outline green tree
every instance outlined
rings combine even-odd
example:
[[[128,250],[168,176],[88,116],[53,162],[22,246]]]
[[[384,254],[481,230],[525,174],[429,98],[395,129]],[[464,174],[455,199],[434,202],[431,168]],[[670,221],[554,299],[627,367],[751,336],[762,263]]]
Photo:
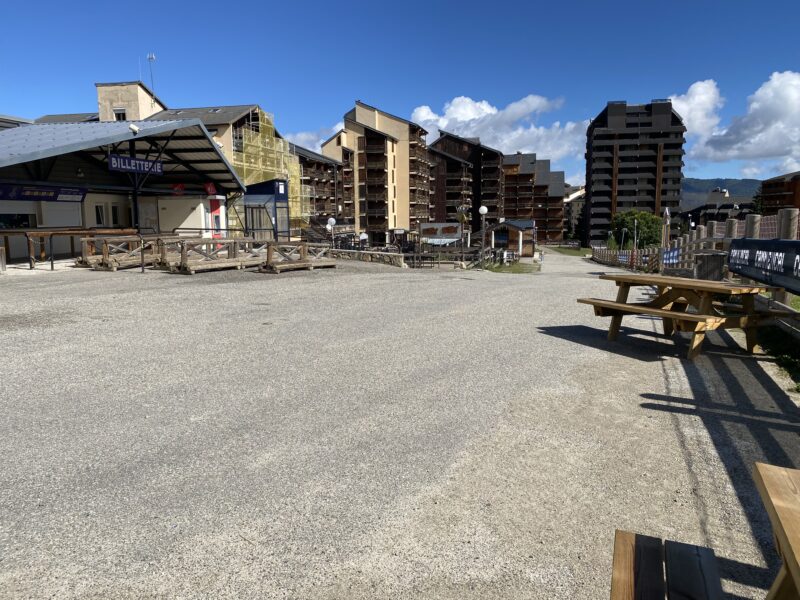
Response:
[[[759,186],[753,197],[754,208],[753,209],[753,213],[758,214],[763,214],[763,200],[762,185]]]
[[[661,243],[662,218],[645,211],[632,211],[614,214],[611,225],[614,238],[618,245],[624,249],[628,249],[633,247],[635,231],[637,236],[639,248],[651,245],[657,245]]]

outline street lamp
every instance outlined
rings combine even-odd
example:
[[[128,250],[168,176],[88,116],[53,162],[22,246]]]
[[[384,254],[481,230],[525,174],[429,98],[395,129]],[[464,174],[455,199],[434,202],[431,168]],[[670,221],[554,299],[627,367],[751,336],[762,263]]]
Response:
[[[486,239],[485,224],[485,217],[488,212],[488,208],[483,205],[479,207],[478,211],[481,216],[482,244],[481,242],[481,262],[483,262],[485,253],[485,243]]]
[[[326,229],[331,232],[331,246],[332,250],[335,246],[334,241],[334,227],[336,223],[336,219],[332,217],[330,217],[327,222]]]
[[[620,246],[620,250],[624,250],[624,239],[625,235],[628,231],[627,228],[623,228],[622,231],[621,241]]]

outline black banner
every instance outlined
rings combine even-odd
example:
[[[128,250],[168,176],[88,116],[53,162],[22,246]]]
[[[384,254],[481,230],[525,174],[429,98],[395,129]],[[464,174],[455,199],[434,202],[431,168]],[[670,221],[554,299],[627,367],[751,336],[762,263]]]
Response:
[[[767,285],[781,287],[794,294],[800,294],[800,241],[786,240],[764,240],[744,238],[731,240],[729,259],[729,271]]]

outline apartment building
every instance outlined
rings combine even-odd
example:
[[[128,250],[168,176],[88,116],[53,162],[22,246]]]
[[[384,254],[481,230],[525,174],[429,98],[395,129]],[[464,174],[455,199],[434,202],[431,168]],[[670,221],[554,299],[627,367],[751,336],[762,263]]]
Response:
[[[661,216],[668,207],[673,215],[677,215],[680,202],[683,160],[686,127],[669,100],[654,100],[650,103],[630,105],[623,101],[610,102],[590,124],[587,131],[586,164],[586,202],[587,242],[601,243],[607,240],[612,218],[616,213],[631,210],[645,210]],[[677,234],[678,223],[676,218],[672,225]]]
[[[531,219],[535,221],[539,241],[543,243],[555,243],[563,241],[565,228],[564,215],[564,198],[565,192],[564,171],[551,171],[549,160],[538,159],[535,153],[517,153],[503,156],[502,165],[504,175],[503,218],[511,220]]]
[[[119,121],[157,121],[199,119],[211,135],[214,141],[233,166],[241,179],[248,185],[275,180],[284,180],[288,188],[289,219],[294,233],[298,234],[308,222],[310,208],[301,195],[300,168],[299,158],[291,151],[289,142],[283,138],[274,126],[274,116],[264,111],[256,104],[175,108],[170,108],[142,81],[96,83],[98,112],[43,115],[35,123],[81,123]],[[222,202],[218,199],[188,198],[188,193],[184,201],[204,204],[210,216],[206,225],[237,230],[245,228],[247,212],[263,210],[263,205],[248,207],[246,195],[239,195]],[[157,227],[158,213],[153,213],[142,227]]]
[[[344,128],[322,143],[322,154],[342,163],[343,193],[353,189],[356,230],[367,233],[370,245],[381,245],[406,235],[409,230],[416,230],[419,223],[430,221],[430,166],[425,136],[428,132],[415,123],[390,114],[357,100],[355,107],[344,115]]]
[[[291,151],[299,158],[301,174],[301,194],[310,208],[310,222],[316,226],[323,227],[331,217],[335,218],[339,226],[354,224],[354,210],[352,200],[345,204],[344,199],[343,164],[340,160],[330,158],[308,149],[294,144],[290,144]]]
[[[429,153],[431,168],[431,216],[434,222],[452,222],[461,221],[460,214],[465,214],[468,218],[473,205],[472,172],[473,165],[467,161],[430,146]]]
[[[781,208],[800,208],[800,171],[767,179],[762,182],[761,194],[762,210],[765,215],[776,215]]]
[[[481,217],[478,211],[481,205],[487,206],[486,222],[487,226],[498,223],[504,216],[503,195],[504,191],[503,152],[481,144],[480,138],[464,138],[448,132],[439,130],[440,137],[430,145],[434,149],[467,162],[471,165],[470,170],[472,178],[472,209],[470,214],[472,231],[479,231],[481,227]]]

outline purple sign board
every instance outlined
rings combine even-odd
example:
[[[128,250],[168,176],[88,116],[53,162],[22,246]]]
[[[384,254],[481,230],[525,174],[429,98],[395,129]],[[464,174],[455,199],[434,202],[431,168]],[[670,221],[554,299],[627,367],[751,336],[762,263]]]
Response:
[[[163,163],[160,161],[145,159],[141,159],[113,154],[109,154],[108,163],[110,170],[135,173],[161,175],[163,174]]]
[[[82,202],[86,194],[86,189],[78,188],[54,187],[24,185],[4,184],[0,184],[0,200],[21,201],[44,201],[67,202]]]

